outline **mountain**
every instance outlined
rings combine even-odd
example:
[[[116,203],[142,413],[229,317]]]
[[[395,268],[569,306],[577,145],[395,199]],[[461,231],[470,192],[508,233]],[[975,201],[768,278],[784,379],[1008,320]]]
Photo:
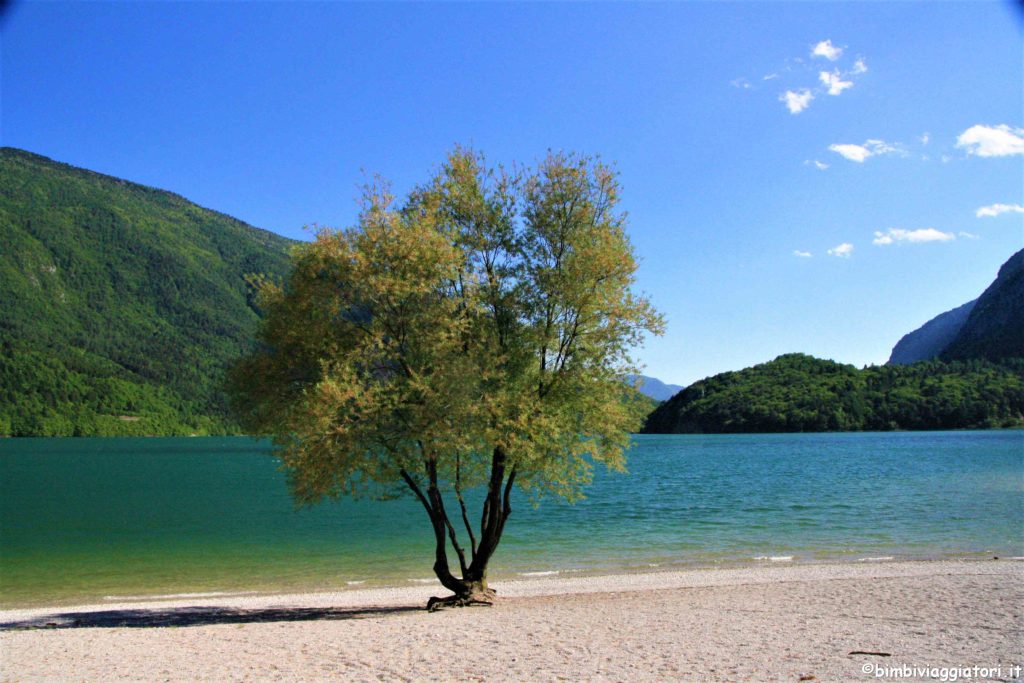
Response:
[[[919,362],[912,365],[890,365],[861,369],[801,354],[786,354],[770,362],[735,372],[726,372],[695,383],[656,408],[648,417],[642,433],[721,433],[944,429],[1024,426],[1024,359],[997,364],[983,360],[945,363],[938,361]]]
[[[940,355],[945,360],[957,360],[980,358],[996,361],[1008,358],[1024,358],[1024,249],[1016,253],[1001,267],[995,280],[978,299],[969,316],[954,338]]]
[[[888,364],[905,364],[937,358],[945,360],[964,360],[980,358],[996,361],[1011,358],[1024,358],[1024,249],[1016,253],[1002,265],[995,280],[978,299],[937,316],[916,330],[902,337],[893,349]]]
[[[66,165],[19,149],[1,148],[0,159],[0,435],[79,435],[227,433],[238,430],[227,411],[221,384],[226,365],[249,346],[258,316],[245,277],[251,274],[285,275],[292,241],[196,205],[175,194]]]
[[[681,385],[667,384],[656,378],[640,375],[631,375],[628,380],[632,382],[639,392],[657,401],[664,401],[670,398],[683,388]]]
[[[891,353],[888,363],[903,365],[938,357],[956,337],[967,320],[977,300],[974,300],[937,316],[916,330],[905,335],[898,341]]]

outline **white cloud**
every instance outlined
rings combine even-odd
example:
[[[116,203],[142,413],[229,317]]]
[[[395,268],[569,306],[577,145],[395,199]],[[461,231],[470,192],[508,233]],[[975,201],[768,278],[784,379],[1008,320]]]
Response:
[[[1005,213],[1024,213],[1024,206],[1017,204],[1004,204],[998,203],[976,209],[976,217],[995,217]]]
[[[996,126],[986,126],[978,124],[968,129],[959,136],[955,145],[959,148],[966,148],[968,154],[984,157],[990,157],[1024,155],[1024,129],[1014,128],[1004,124]]]
[[[959,237],[969,239],[979,239],[980,237],[979,235],[964,231],[960,231],[958,234]]]
[[[902,151],[899,145],[875,139],[869,139],[863,145],[851,144],[847,143],[841,144],[833,144],[829,146],[829,150],[838,154],[851,161],[862,163],[869,157],[901,152]]]
[[[746,78],[740,77],[729,82],[734,87],[745,89],[750,89],[752,86]]]
[[[840,155],[849,160],[861,163],[870,156],[872,155],[870,150],[863,146],[854,144],[831,144],[828,149]]]
[[[797,250],[793,252],[794,256],[802,258],[812,258],[812,253],[805,251]]]
[[[854,74],[861,74],[869,71],[863,58],[858,58],[854,64],[852,72]]]
[[[843,49],[832,45],[831,40],[825,40],[816,44],[811,51],[811,57],[823,57],[830,61],[835,61],[842,55]]]
[[[896,228],[892,228],[885,232],[876,231],[874,234],[873,245],[888,245],[905,242],[910,243],[921,243],[937,241],[950,241],[955,239],[955,234],[942,232],[933,228],[925,228],[913,230],[908,230]]]
[[[843,243],[833,248],[827,250],[827,253],[832,256],[843,258],[849,258],[855,247],[849,243]]]
[[[778,78],[780,76],[776,73],[772,73],[764,76],[763,79],[765,81],[773,80]]]
[[[819,79],[823,85],[828,86],[828,95],[838,96],[844,90],[853,86],[853,81],[843,81],[839,71],[837,69],[832,72],[823,71],[819,72]]]
[[[930,141],[930,135],[928,132],[924,132],[919,138],[919,142],[920,141],[922,145],[928,145]]]
[[[811,160],[809,159],[804,161],[804,165],[809,166],[813,165],[819,170],[823,171],[829,168],[829,164],[824,163],[818,160]]]
[[[798,91],[787,91],[779,97],[779,100],[785,103],[790,113],[795,115],[801,112],[809,106],[810,102],[814,97],[810,90],[806,89]]]

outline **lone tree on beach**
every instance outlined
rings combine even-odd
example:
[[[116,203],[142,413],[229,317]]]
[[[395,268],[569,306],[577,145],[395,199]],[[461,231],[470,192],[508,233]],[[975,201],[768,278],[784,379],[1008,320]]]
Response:
[[[398,483],[414,493],[431,521],[435,542],[434,573],[453,596],[431,599],[428,607],[489,603],[495,598],[487,583],[487,569],[511,513],[514,484],[535,497],[550,493],[573,500],[590,479],[594,462],[622,471],[630,433],[640,427],[645,404],[624,378],[636,370],[629,353],[646,332],[660,334],[664,323],[645,298],[630,292],[637,266],[618,210],[619,188],[615,173],[591,157],[551,153],[534,170],[489,168],[481,155],[458,147],[431,181],[417,188],[399,205],[382,182],[367,186],[357,226],[344,230],[319,230],[314,241],[297,249],[291,275],[284,284],[259,282],[260,303],[265,312],[257,349],[234,367],[230,383],[237,410],[252,432],[273,436],[295,499],[305,504],[342,495],[382,491],[382,485]],[[477,524],[472,521],[464,492],[476,486],[486,490]],[[458,575],[449,566],[449,545],[458,563]]]

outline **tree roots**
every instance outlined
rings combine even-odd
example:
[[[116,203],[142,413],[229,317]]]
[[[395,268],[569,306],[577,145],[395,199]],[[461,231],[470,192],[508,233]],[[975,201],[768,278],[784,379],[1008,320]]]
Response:
[[[491,589],[485,589],[483,590],[475,591],[465,594],[455,594],[445,597],[433,597],[429,598],[426,608],[428,612],[432,612],[449,607],[493,606],[497,596],[495,591]]]

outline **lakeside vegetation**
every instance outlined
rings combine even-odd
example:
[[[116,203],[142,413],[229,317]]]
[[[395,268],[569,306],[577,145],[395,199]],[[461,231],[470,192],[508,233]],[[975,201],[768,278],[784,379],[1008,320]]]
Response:
[[[643,433],[729,433],[975,429],[1024,426],[1024,359],[1010,359],[997,363],[980,359],[953,362],[925,361],[907,365],[874,366],[862,369],[801,354],[786,354],[770,362],[735,372],[727,372],[696,382],[653,411],[647,418]]]

